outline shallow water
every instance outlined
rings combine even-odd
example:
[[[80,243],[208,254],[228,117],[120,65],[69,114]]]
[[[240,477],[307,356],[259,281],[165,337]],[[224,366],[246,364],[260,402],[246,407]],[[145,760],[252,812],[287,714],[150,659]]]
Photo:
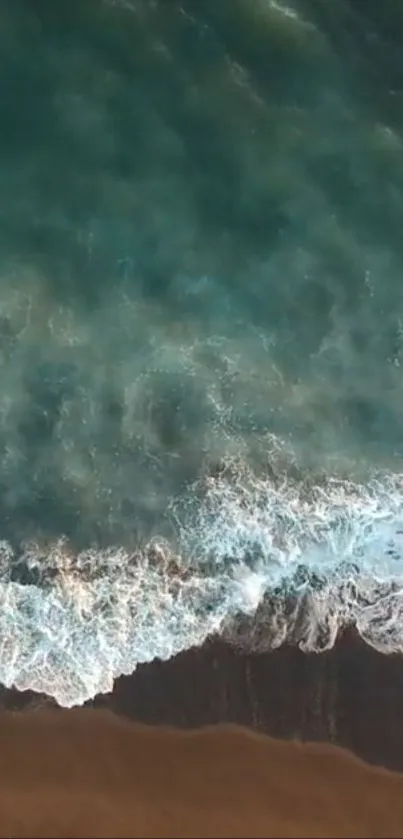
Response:
[[[1,682],[48,692],[62,704],[76,704],[111,686],[114,677],[157,655],[164,658],[218,630],[236,642],[254,645],[254,626],[272,647],[288,639],[310,650],[331,646],[341,625],[352,621],[369,642],[386,651],[402,648],[401,604],[403,501],[401,481],[403,299],[401,225],[403,202],[403,9],[395,2],[228,0],[76,1],[65,5],[43,0],[3,0],[0,12],[0,395],[2,624]]]

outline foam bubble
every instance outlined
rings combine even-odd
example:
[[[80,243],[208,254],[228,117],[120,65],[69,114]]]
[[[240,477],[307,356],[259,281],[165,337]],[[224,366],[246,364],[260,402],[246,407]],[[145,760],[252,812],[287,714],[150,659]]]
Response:
[[[213,476],[204,478],[169,510],[178,532],[176,553],[168,543],[155,541],[133,554],[120,547],[74,554],[64,538],[51,545],[28,544],[18,559],[7,542],[0,543],[0,680],[4,685],[47,693],[63,706],[79,705],[99,693],[112,691],[115,677],[133,672],[138,664],[155,658],[166,659],[191,646],[200,645],[210,634],[221,633],[232,643],[257,650],[274,648],[287,641],[298,644],[302,649],[319,651],[333,646],[340,627],[351,622],[368,642],[384,652],[403,650],[403,477],[384,476],[362,484],[337,479],[306,480],[287,477],[286,471],[259,477],[243,464],[234,463]],[[18,579],[18,564],[34,575],[36,581],[25,584]]]

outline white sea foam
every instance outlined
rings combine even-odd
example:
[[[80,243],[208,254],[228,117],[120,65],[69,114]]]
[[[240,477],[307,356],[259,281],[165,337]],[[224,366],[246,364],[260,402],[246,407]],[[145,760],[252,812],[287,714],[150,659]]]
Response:
[[[79,705],[100,692],[109,692],[117,675],[133,672],[138,664],[156,658],[167,659],[182,650],[201,643],[211,633],[222,633],[233,643],[260,649],[274,648],[287,640],[307,650],[322,650],[332,645],[342,624],[354,623],[365,640],[386,652],[403,650],[403,477],[394,475],[375,479],[364,485],[333,479],[313,481],[286,479],[285,473],[271,478],[258,477],[239,463],[193,486],[187,500],[173,504],[171,514],[177,528],[179,550],[174,557],[169,544],[154,542],[135,555],[123,549],[91,550],[74,555],[63,538],[52,546],[28,545],[19,562],[41,577],[37,584],[23,584],[10,575],[17,561],[9,544],[0,544],[0,680],[4,685],[44,692],[64,706]]]

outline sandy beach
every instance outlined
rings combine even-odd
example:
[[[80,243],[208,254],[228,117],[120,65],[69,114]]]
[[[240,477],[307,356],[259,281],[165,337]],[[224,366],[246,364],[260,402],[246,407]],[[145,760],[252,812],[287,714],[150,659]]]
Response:
[[[187,732],[136,725],[107,712],[81,709],[76,711],[3,712],[0,718],[1,757],[0,764],[0,837],[228,837],[306,837],[398,837],[403,836],[403,775],[368,766],[347,752],[331,746],[277,741],[236,726],[222,726]]]

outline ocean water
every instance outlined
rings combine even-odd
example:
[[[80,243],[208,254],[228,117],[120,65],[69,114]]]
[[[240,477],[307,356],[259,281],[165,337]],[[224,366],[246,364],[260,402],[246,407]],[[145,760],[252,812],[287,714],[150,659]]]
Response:
[[[168,658],[218,632],[244,650],[269,650],[287,641],[309,652],[331,648],[341,627],[353,623],[366,641],[385,653],[403,650],[403,8],[396,0],[102,0],[0,0],[0,683],[47,693],[67,707],[112,689],[114,678],[155,657]]]

